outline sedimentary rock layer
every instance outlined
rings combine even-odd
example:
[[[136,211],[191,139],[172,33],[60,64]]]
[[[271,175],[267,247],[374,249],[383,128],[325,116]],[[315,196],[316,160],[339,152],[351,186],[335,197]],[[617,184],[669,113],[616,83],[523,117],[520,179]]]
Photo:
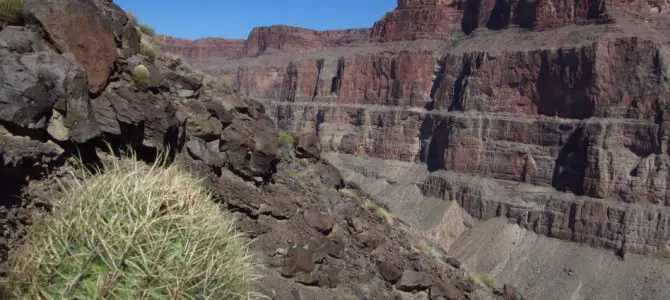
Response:
[[[162,46],[162,50],[168,52],[176,54],[187,59],[193,59],[205,57],[219,57],[225,59],[234,59],[241,58],[244,52],[244,48],[245,40],[239,39],[207,38],[197,39],[193,40],[174,38],[166,36],[160,36],[159,38]]]
[[[233,87],[243,95],[264,101],[268,112],[283,130],[317,132],[325,151],[417,163],[434,172],[447,171],[496,183],[526,184],[561,196],[549,202],[529,199],[520,207],[507,205],[504,198],[455,199],[477,218],[507,217],[529,229],[555,237],[613,249],[645,253],[663,253],[669,236],[664,212],[670,204],[668,189],[669,150],[668,99],[670,95],[668,53],[670,18],[665,17],[664,6],[646,1],[604,3],[598,0],[570,2],[548,2],[471,0],[450,2],[433,0],[400,0],[396,9],[374,25],[370,32],[326,34],[293,28],[256,29],[245,45],[246,57],[226,61],[211,70],[229,77]],[[428,191],[427,196],[440,196]]]

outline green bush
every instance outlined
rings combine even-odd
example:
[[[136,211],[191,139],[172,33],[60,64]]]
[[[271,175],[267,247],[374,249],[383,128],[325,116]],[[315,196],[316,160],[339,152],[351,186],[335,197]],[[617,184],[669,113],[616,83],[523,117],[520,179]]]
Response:
[[[132,75],[134,80],[137,84],[145,85],[145,86],[149,85],[150,81],[150,73],[147,67],[143,65],[138,65],[138,66],[134,68]]]
[[[21,0],[0,0],[0,21],[10,22],[14,22],[18,20],[23,10],[23,6]]]
[[[63,190],[62,197],[53,200],[51,212],[36,212],[26,236],[10,255],[8,278],[2,287],[14,299],[248,299],[256,296],[251,290],[251,286],[258,277],[255,273],[257,267],[249,251],[247,241],[237,232],[233,217],[214,202],[199,180],[193,178],[176,166],[164,167],[158,164],[151,166],[129,159],[105,161],[101,172],[89,173],[80,168],[60,181]]]
[[[145,23],[143,23],[139,25],[141,31],[145,34],[149,36],[154,37],[155,35],[155,29],[149,25]]]
[[[294,143],[294,138],[292,134],[288,132],[280,132],[279,135],[279,140],[278,142],[280,146],[284,146],[293,145]]]

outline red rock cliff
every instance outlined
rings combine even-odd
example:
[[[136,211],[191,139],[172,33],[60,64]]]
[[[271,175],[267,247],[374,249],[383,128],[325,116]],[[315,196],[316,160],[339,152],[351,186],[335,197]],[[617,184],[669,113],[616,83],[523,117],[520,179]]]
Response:
[[[323,33],[293,28],[257,29],[246,43],[247,58],[225,61],[209,70],[232,77],[233,86],[243,95],[262,100],[283,130],[318,132],[325,151],[362,158],[369,157],[420,164],[431,171],[448,170],[457,175],[437,185],[417,181],[427,195],[456,200],[470,213],[478,218],[504,217],[543,234],[596,246],[641,253],[670,253],[664,243],[670,242],[670,173],[670,107],[667,100],[670,96],[670,19],[663,4],[641,1],[605,3],[599,0],[561,1],[507,1],[467,0],[460,2],[410,0],[398,2],[398,8],[376,23],[369,33],[369,43],[364,42],[368,34]],[[495,197],[511,182],[526,184],[543,193],[509,204],[515,196]],[[458,176],[472,176],[474,183],[462,188],[456,181]],[[360,161],[351,164],[360,169]]]
[[[447,0],[398,0],[398,7],[394,11],[389,13],[381,20],[373,25],[372,34],[374,39],[382,42],[408,40],[423,38],[445,38],[455,29],[459,29],[462,12],[462,6],[459,1]]]
[[[166,36],[159,36],[163,50],[169,52],[177,54],[187,59],[207,57],[218,57],[226,59],[234,59],[241,58],[244,51],[245,40],[214,38],[203,38],[194,40],[174,38]]]
[[[294,53],[302,53],[311,52],[324,49],[324,48],[344,45],[359,41],[366,41],[369,36],[369,29],[332,30],[326,31],[320,31],[288,26],[255,27],[245,43],[244,55],[249,56],[255,56],[270,51],[284,51]]]

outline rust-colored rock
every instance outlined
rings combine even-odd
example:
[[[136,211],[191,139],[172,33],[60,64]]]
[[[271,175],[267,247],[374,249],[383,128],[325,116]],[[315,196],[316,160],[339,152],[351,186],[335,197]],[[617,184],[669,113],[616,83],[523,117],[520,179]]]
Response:
[[[93,1],[79,0],[59,0],[46,2],[38,0],[25,0],[24,5],[24,11],[41,23],[60,53],[72,52],[76,58],[84,67],[87,72],[90,93],[99,93],[106,85],[117,56],[117,50],[115,42],[114,33],[110,24]]]
[[[460,22],[462,14],[462,5],[460,1],[444,0],[399,0],[397,8],[392,12],[386,14],[383,19],[375,23],[372,29],[372,35],[373,39],[383,42],[407,40],[426,38],[435,38],[444,39],[448,37],[450,33],[460,28]]]
[[[332,30],[326,31],[319,31],[289,26],[271,26],[254,28],[245,43],[245,47],[244,52],[245,56],[256,56],[263,53],[275,51],[281,51],[293,53],[305,53],[323,49],[326,47],[331,47],[349,44],[358,41],[363,41],[367,39],[369,35],[369,29]]]
[[[212,57],[227,59],[232,59],[241,58],[244,48],[245,41],[240,39],[206,38],[192,40],[188,39],[173,38],[166,36],[159,36],[162,46],[162,50],[179,55],[184,58],[191,59],[195,58]]]

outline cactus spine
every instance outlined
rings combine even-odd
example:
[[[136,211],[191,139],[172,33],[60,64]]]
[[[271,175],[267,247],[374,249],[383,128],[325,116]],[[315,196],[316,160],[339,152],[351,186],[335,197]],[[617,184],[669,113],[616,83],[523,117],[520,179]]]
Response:
[[[23,6],[21,0],[0,0],[0,21],[13,22],[18,20],[23,10]]]
[[[140,85],[148,86],[150,82],[150,73],[147,67],[143,65],[138,65],[138,66],[134,68],[132,75],[134,80],[137,84],[142,84]]]

